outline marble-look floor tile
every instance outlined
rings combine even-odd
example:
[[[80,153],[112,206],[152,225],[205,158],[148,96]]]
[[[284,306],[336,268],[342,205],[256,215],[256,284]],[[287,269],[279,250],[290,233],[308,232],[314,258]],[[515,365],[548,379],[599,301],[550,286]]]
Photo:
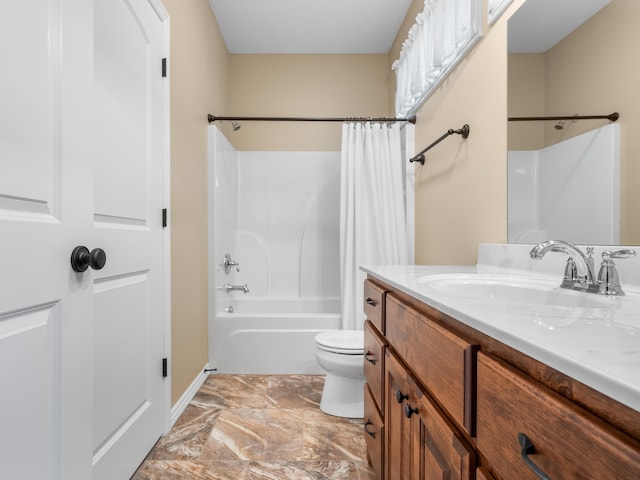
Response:
[[[317,461],[315,462],[292,462],[288,463],[284,462],[280,463],[252,462],[249,467],[244,480],[353,480],[358,479],[358,466],[351,462],[343,461]]]
[[[249,466],[247,462],[217,462],[214,464],[205,464],[192,462],[171,460],[155,460],[145,462],[136,473],[131,480],[244,480],[246,477],[246,472]]]
[[[294,410],[272,409],[245,409],[227,409],[220,413],[211,431],[210,436],[203,448],[201,458],[206,461],[213,460],[245,460],[268,461],[276,458],[282,461],[296,460],[302,458],[303,446],[303,430],[302,426],[303,414]]]
[[[349,420],[328,415],[320,411],[304,411],[304,422],[305,426],[304,437],[305,460],[347,460],[362,462],[366,457],[366,443],[364,437],[362,420]]]
[[[263,375],[229,375],[217,374],[215,375],[210,375],[193,399],[191,403],[204,407],[233,408],[263,408],[274,407],[267,395],[267,387],[270,377]]]
[[[190,460],[199,458],[203,447],[207,441],[214,424],[221,410],[216,408],[203,408],[190,404],[185,410],[169,433],[161,438],[149,454],[147,459],[152,460],[162,460],[166,459],[179,460]]]
[[[281,376],[270,376],[267,387],[267,395],[271,403],[278,408],[293,409],[309,409],[318,410],[319,408],[324,382],[324,376],[320,375],[283,375]]]
[[[345,419],[328,415],[318,410],[324,382],[323,375],[212,375],[206,381],[170,432],[159,441],[131,480],[307,480],[373,480],[374,476],[366,460],[366,448],[361,419]]]

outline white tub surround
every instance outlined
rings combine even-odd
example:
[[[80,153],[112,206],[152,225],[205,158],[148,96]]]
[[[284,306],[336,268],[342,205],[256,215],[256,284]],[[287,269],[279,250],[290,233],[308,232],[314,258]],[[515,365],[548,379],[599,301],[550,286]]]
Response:
[[[209,359],[211,367],[222,373],[284,374],[289,373],[322,373],[314,358],[314,337],[319,331],[340,328],[339,224],[340,152],[256,152],[236,151],[215,125],[209,128]],[[227,253],[236,264],[228,268],[223,267]]]
[[[212,367],[217,369],[217,373],[250,374],[319,374],[323,373],[314,356],[315,336],[320,332],[341,328],[340,299],[312,300],[303,301],[268,299],[252,299],[248,297],[235,299],[219,305],[220,310],[212,320],[212,327],[215,332],[212,339],[212,355],[210,361]],[[223,310],[232,306],[233,314]]]
[[[611,124],[539,150],[508,152],[508,241],[515,243],[541,242],[550,238],[558,238],[571,242],[578,240],[595,244],[615,244],[619,243],[620,221],[620,124]]]
[[[480,245],[478,264],[473,266],[366,266],[361,268],[369,275],[394,288],[499,341],[635,410],[640,410],[640,257],[615,261],[626,296],[608,296],[570,291],[558,287],[562,279],[566,255],[549,253],[541,260],[531,260],[528,253],[534,245]],[[560,294],[562,301],[543,300],[544,294],[521,298],[493,295],[489,289],[484,295],[457,293],[442,287],[453,278],[461,279],[463,274],[476,279],[495,277],[538,284],[536,292],[547,292],[549,300]],[[601,253],[606,250],[619,250],[620,246],[608,247],[598,246],[595,250],[595,267],[597,274]],[[636,249],[640,255],[640,247],[623,247]]]

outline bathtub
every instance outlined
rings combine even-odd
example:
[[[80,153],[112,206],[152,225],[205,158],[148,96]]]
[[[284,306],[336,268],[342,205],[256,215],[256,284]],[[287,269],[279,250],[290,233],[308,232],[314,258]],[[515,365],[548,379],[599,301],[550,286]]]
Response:
[[[341,328],[340,299],[280,300],[238,299],[218,305],[217,312],[212,321],[210,366],[217,369],[217,373],[256,374],[316,374],[323,373],[315,360],[314,351],[314,336],[321,331]],[[233,313],[224,310],[233,307]]]

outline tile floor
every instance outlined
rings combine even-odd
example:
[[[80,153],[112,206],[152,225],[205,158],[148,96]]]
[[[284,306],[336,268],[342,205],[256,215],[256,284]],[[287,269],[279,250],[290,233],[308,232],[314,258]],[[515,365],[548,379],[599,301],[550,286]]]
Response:
[[[366,448],[363,433],[362,420],[344,419],[327,415],[318,409],[324,380],[322,375],[211,375],[204,384],[170,432],[159,441],[131,480],[323,480],[372,480],[374,476],[366,461]]]

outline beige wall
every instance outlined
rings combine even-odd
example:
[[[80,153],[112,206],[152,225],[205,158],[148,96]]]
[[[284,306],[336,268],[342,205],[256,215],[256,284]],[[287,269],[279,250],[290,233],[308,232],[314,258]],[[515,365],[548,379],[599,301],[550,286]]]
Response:
[[[416,137],[416,149],[421,150],[451,128],[457,129],[466,123],[470,125],[470,137],[464,141],[457,135],[445,140],[427,154],[425,166],[417,166],[415,212],[416,234],[416,263],[443,264],[463,264],[476,263],[478,244],[485,242],[506,242],[506,204],[507,90],[506,19],[523,1],[516,0],[493,26],[484,25],[484,36],[417,112]],[[398,56],[401,40],[406,38],[406,30],[413,22],[419,0],[415,0],[402,30],[390,54],[390,63]]]
[[[508,56],[508,117],[522,117],[545,116],[545,69],[546,55],[542,53],[534,53],[530,54],[512,54]],[[508,122],[508,150],[535,150],[545,147],[545,122]]]
[[[389,116],[389,81],[391,73],[388,69],[387,54],[381,55],[232,55],[230,62],[230,92],[229,115],[242,116],[340,117],[369,116]],[[269,122],[251,122],[245,121],[240,130],[229,134],[229,138],[238,150],[285,150],[292,151],[322,150],[338,151],[341,146],[341,123]]]
[[[171,33],[170,65],[171,99],[171,204],[170,212],[172,251],[172,353],[171,357],[172,405],[176,402],[207,363],[207,182],[207,113],[226,110],[228,90],[228,54],[207,0],[162,0],[170,15]]]
[[[640,30],[637,23],[640,18],[640,3],[636,0],[615,0],[545,54],[509,55],[509,115],[529,116],[538,115],[585,115],[608,114],[616,111],[620,112],[621,151],[621,244],[640,245],[640,222],[636,221],[640,205],[640,191],[637,187],[640,179],[640,166],[637,161],[637,154],[640,150],[640,137],[636,134],[640,129],[640,97],[636,81],[640,76],[640,63],[634,60],[637,56],[637,47],[640,43]],[[509,126],[509,148],[541,148],[610,123],[607,119],[567,122],[563,130],[554,130],[555,121],[520,124],[519,134],[513,134],[514,125]],[[526,124],[529,129],[528,134],[522,130]]]
[[[640,151],[640,96],[638,92],[638,79],[640,75],[640,64],[637,60],[640,41],[640,3],[636,0],[615,0],[597,15],[549,52],[547,56],[546,110],[552,114],[563,112],[586,114],[608,114],[616,110],[620,113],[621,163],[620,169],[621,187],[621,244],[640,245],[640,223],[637,219],[640,208],[640,163],[637,156]],[[551,127],[547,128],[546,144],[556,143],[555,137],[584,131],[610,123],[606,121],[583,121],[577,122],[559,133]]]

